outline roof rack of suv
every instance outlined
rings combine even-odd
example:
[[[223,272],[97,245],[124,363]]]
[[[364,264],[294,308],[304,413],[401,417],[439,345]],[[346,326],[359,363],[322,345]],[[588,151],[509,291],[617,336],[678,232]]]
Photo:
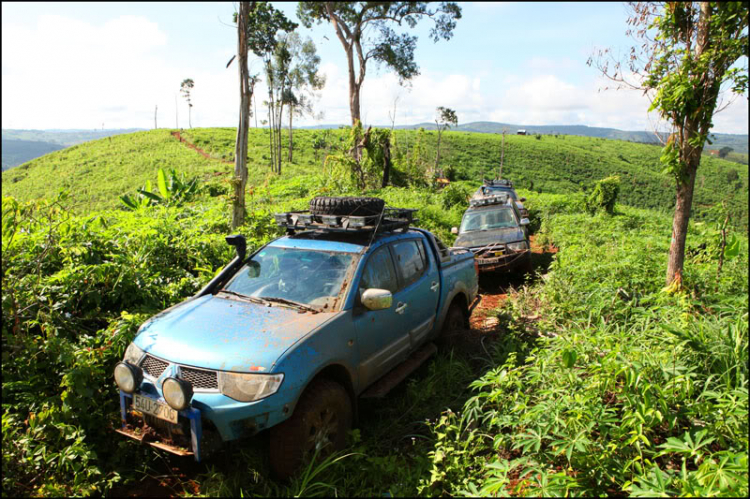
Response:
[[[278,226],[287,228],[287,234],[291,235],[300,230],[311,230],[328,232],[351,233],[357,234],[391,232],[399,230],[406,232],[412,224],[419,220],[413,217],[417,209],[389,208],[384,208],[380,215],[358,216],[324,215],[314,214],[308,211],[298,211],[275,213],[274,217]]]
[[[507,187],[512,188],[513,184],[510,180],[506,179],[485,179],[484,181],[484,185],[488,186]]]
[[[510,197],[508,193],[499,193],[475,199],[470,200],[470,207],[474,207],[490,205],[499,204],[507,204]]]

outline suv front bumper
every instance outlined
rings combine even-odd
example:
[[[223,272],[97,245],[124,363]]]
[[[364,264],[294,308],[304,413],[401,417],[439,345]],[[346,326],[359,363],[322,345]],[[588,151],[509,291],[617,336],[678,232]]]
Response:
[[[476,255],[475,260],[478,266],[480,272],[485,272],[497,270],[514,268],[522,265],[526,260],[531,258],[531,253],[529,249],[519,251],[507,251],[500,255],[493,255],[491,256],[486,253]]]

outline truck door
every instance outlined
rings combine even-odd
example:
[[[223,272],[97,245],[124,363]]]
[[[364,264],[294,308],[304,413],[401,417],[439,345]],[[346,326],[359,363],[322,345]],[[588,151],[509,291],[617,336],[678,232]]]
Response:
[[[440,293],[440,278],[436,260],[429,255],[422,239],[411,239],[396,242],[392,244],[393,252],[400,278],[399,301],[395,303],[397,313],[401,312],[404,322],[408,328],[412,348],[416,348],[432,330],[434,326]]]
[[[372,253],[367,260],[356,292],[361,294],[365,289],[373,288],[390,290],[393,295],[393,302],[389,309],[373,311],[364,308],[358,301],[353,316],[359,348],[359,357],[358,370],[361,386],[369,385],[402,361],[408,353],[411,344],[407,325],[401,312],[397,310],[397,304],[401,301],[396,270],[388,246],[383,246]]]

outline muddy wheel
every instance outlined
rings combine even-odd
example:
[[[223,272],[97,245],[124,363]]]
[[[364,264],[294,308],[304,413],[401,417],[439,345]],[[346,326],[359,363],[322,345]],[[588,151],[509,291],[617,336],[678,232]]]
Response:
[[[466,320],[461,306],[454,302],[450,307],[441,331],[437,340],[439,347],[447,348],[455,345],[461,333],[465,330],[466,324]]]
[[[343,449],[346,444],[347,433],[352,423],[352,407],[350,398],[345,389],[338,383],[325,379],[320,379],[313,382],[302,395],[291,417],[270,429],[270,462],[272,471],[278,478],[285,479],[290,477],[309,459],[318,451],[318,459],[322,459],[333,451]]]
[[[311,200],[309,206],[311,213],[317,215],[364,216],[380,215],[384,207],[385,203],[382,199],[371,197],[329,197],[319,196]]]
[[[533,274],[534,270],[534,266],[533,266],[531,253],[530,253],[524,257],[524,261],[521,268],[523,274],[529,275],[529,276]]]

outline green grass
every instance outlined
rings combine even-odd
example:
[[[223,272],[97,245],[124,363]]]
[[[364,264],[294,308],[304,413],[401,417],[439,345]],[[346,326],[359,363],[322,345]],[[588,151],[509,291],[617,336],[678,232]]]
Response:
[[[216,159],[207,159],[176,141],[167,130],[143,132],[107,138],[72,147],[29,162],[3,174],[3,194],[26,200],[53,196],[60,188],[68,189],[81,212],[117,206],[119,195],[129,193],[155,177],[159,167],[173,168],[190,176],[198,175],[206,181],[225,182],[233,170],[232,165],[218,160],[233,161],[236,129],[230,128],[184,130],[183,136]],[[657,146],[597,138],[547,135],[541,136],[506,136],[503,176],[513,180],[517,186],[537,192],[571,193],[590,188],[595,181],[617,173],[622,179],[620,202],[634,206],[670,212],[674,204],[675,192],[673,179],[661,173],[660,150]],[[748,172],[732,162],[704,156],[698,173],[693,209],[696,220],[706,217],[710,206],[727,199],[735,226],[747,227],[748,218]],[[476,181],[485,176],[493,176],[499,166],[501,139],[499,135],[448,131],[444,136],[441,167],[454,169],[456,178]],[[294,161],[282,165],[282,178],[322,174],[326,147],[316,155],[312,145],[314,138],[325,138],[332,151],[342,146],[347,130],[294,130]],[[280,180],[269,172],[268,131],[261,129],[250,129],[249,161],[250,185],[273,184]],[[414,148],[417,131],[396,130],[394,157],[405,155]],[[426,163],[433,161],[436,132],[425,131]],[[287,135],[282,135],[286,159]]]
[[[500,314],[510,331],[505,341],[494,344],[494,366],[471,385],[476,392],[458,414],[448,414],[432,428],[436,444],[430,478],[422,493],[460,495],[578,495],[686,496],[747,495],[748,399],[748,272],[747,239],[742,240],[741,256],[728,262],[717,280],[717,261],[697,251],[700,242],[714,243],[713,229],[702,223],[691,228],[685,290],[673,294],[663,290],[670,220],[646,210],[619,206],[616,216],[582,214],[562,196],[542,196],[530,200],[530,209],[543,219],[540,237],[561,249],[544,281],[515,295]]]

